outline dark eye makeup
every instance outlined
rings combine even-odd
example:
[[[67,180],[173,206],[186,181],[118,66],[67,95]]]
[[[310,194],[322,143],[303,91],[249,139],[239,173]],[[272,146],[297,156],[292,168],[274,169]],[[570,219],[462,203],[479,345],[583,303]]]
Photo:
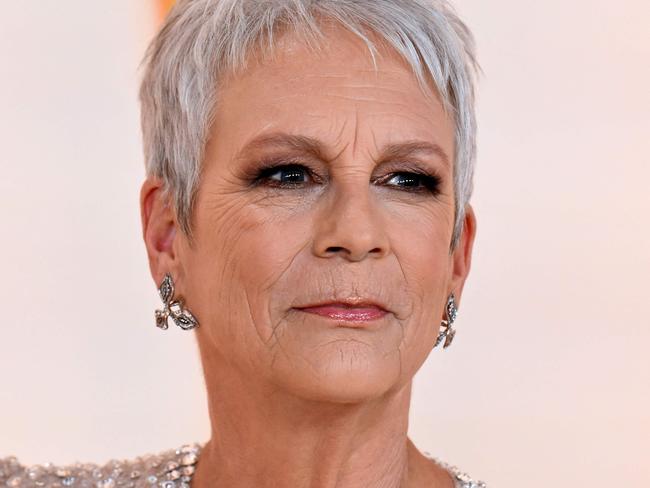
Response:
[[[312,169],[304,164],[285,159],[283,161],[265,162],[255,172],[251,182],[253,186],[263,186],[275,188],[297,189],[309,184],[309,180],[305,180],[306,176],[315,183],[320,183],[324,180]],[[387,184],[391,181],[396,180],[402,183],[402,185],[389,185],[406,192],[422,194],[427,192],[435,196],[440,193],[442,181],[438,175],[430,173],[416,165],[406,163],[399,168],[404,170],[392,172],[379,179],[382,183]],[[279,178],[273,178],[279,174]]]

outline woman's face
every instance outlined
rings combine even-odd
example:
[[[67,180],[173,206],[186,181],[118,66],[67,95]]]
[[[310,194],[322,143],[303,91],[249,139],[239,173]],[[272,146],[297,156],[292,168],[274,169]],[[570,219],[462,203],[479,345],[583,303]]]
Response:
[[[170,270],[188,307],[202,324],[196,330],[203,354],[218,358],[253,378],[303,397],[344,402],[376,397],[408,383],[433,347],[450,291],[459,296],[469,265],[473,226],[453,255],[449,251],[454,221],[454,200],[451,162],[454,158],[454,126],[436,97],[425,97],[409,67],[390,52],[381,52],[376,73],[365,45],[352,34],[335,29],[327,50],[317,56],[291,36],[282,37],[276,59],[252,63],[244,73],[222,81],[216,117],[207,147],[193,221],[196,243],[191,247],[178,231],[173,240],[174,258],[156,272],[158,281]],[[378,302],[390,312],[378,319],[352,324],[298,310],[305,305],[358,298]],[[285,166],[265,170],[268,164]]]

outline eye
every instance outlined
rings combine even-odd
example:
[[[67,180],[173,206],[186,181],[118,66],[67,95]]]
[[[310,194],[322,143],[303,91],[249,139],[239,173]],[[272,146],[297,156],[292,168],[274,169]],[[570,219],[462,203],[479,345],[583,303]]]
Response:
[[[269,163],[259,169],[253,180],[254,184],[274,187],[295,189],[320,180],[313,170],[301,163]],[[384,184],[400,188],[404,191],[412,193],[422,193],[429,192],[436,196],[440,193],[441,179],[436,175],[430,174],[416,170],[392,173],[383,179]],[[397,184],[388,184],[393,181]]]
[[[400,186],[408,192],[420,193],[425,192],[430,192],[435,195],[436,195],[440,192],[441,180],[438,176],[424,173],[414,172],[400,172],[396,173],[392,173],[386,182],[394,181],[403,183],[395,186]]]
[[[314,180],[314,175],[311,169],[301,164],[294,163],[290,164],[273,164],[260,169],[254,180],[255,184],[260,184],[277,187],[285,187],[292,188],[299,187],[310,181],[307,178]]]

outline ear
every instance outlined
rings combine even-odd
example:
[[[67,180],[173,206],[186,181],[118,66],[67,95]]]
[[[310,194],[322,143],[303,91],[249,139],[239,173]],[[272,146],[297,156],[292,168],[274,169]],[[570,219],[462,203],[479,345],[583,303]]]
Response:
[[[476,218],[472,207],[468,204],[465,211],[463,230],[456,248],[452,254],[452,272],[450,292],[453,292],[456,298],[456,303],[459,305],[465,281],[470,271],[473,247],[476,231]]]
[[[161,283],[165,273],[169,272],[176,278],[176,271],[178,267],[178,259],[174,244],[177,237],[177,223],[173,207],[169,201],[163,196],[163,183],[160,179],[153,177],[148,177],[142,185],[140,193],[140,207],[143,236],[148,256],[150,271],[157,287]]]

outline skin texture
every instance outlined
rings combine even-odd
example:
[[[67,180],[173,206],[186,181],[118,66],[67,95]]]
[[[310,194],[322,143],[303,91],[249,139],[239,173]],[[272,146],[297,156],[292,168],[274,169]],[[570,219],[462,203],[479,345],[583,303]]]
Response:
[[[147,178],[141,190],[142,221],[151,271],[156,284],[170,271],[178,293],[201,324],[196,330],[207,385],[212,433],[197,466],[193,487],[431,487],[453,487],[449,474],[422,456],[406,435],[412,378],[433,348],[448,295],[453,291],[459,304],[469,267],[476,226],[473,210],[468,205],[464,232],[458,247],[450,254],[454,214],[452,168],[440,154],[421,151],[410,155],[409,161],[440,177],[439,193],[410,191],[400,172],[407,171],[404,160],[385,156],[385,145],[417,140],[433,144],[453,162],[455,126],[433,91],[423,93],[409,67],[393,52],[381,49],[376,72],[366,46],[354,35],[333,25],[327,31],[327,48],[315,55],[293,33],[281,36],[274,60],[254,55],[247,69],[222,81],[214,126],[207,146],[193,220],[196,241],[191,245],[179,229],[172,207],[162,200],[159,180]],[[369,328],[341,327],[336,321],[294,310],[296,306],[349,297],[375,297],[392,312]],[[262,159],[272,157],[311,166],[315,176],[300,171],[293,188],[251,184]],[[320,139],[322,152],[316,156],[295,145],[273,144],[244,149],[252,139],[279,132]],[[287,174],[286,169],[271,176],[276,181]]]

